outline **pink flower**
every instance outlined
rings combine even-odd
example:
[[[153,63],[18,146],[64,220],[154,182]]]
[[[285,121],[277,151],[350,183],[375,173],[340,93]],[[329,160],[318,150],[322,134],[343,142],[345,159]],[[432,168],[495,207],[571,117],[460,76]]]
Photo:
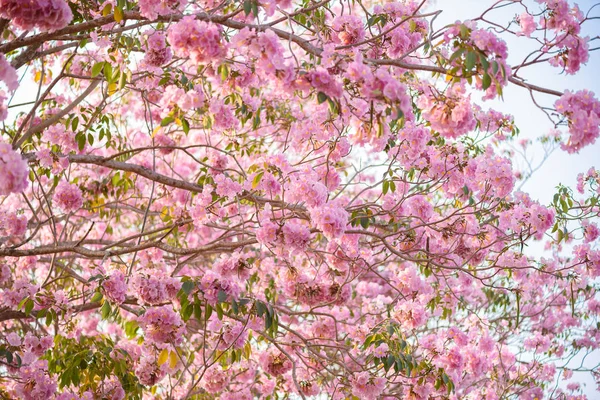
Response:
[[[574,93],[567,90],[560,99],[557,100],[554,105],[557,112],[567,117],[568,121],[570,137],[567,143],[561,146],[570,153],[576,153],[584,147],[594,143],[600,134],[600,102],[594,97],[594,93],[587,90],[578,91]]]
[[[168,63],[172,58],[172,54],[171,49],[167,47],[165,37],[163,33],[158,31],[148,37],[146,45],[146,52],[144,58],[144,60],[149,66],[158,67]]]
[[[138,318],[138,321],[145,331],[145,336],[148,341],[159,343],[172,343],[177,344],[181,343],[183,334],[185,333],[185,328],[182,320],[179,314],[174,311],[170,306],[162,306],[148,309],[145,314]]]
[[[351,382],[352,388],[352,394],[361,399],[368,400],[374,400],[379,398],[385,387],[387,380],[381,377],[372,377],[367,370],[355,375]]]
[[[51,32],[67,26],[73,17],[71,10],[66,1],[62,0],[0,0],[0,16],[9,20],[16,26],[23,30],[30,30],[37,28],[43,31],[47,31]]]
[[[140,13],[141,15],[151,20],[156,19],[160,15],[167,15],[173,13],[177,11],[181,11],[185,7],[186,1],[184,0],[139,0]]]
[[[220,59],[225,56],[226,48],[222,40],[222,35],[219,26],[214,24],[195,20],[194,16],[186,16],[180,21],[169,28],[167,36],[176,56],[184,58],[189,58],[196,63],[205,63]]]
[[[310,210],[311,218],[316,227],[322,231],[324,236],[331,240],[338,238],[344,234],[348,220],[348,213],[337,203],[326,203],[325,205]]]
[[[18,76],[16,71],[8,61],[5,57],[4,54],[0,54],[0,81],[4,82],[4,83],[9,91],[14,92],[19,85],[18,80]],[[0,94],[4,94],[1,91]],[[1,3],[2,0],[0,0],[0,5]]]
[[[65,181],[62,181],[57,185],[53,199],[57,204],[58,206],[63,212],[68,213],[76,211],[83,206],[83,202],[82,193],[78,186],[74,184],[70,184]]]
[[[126,298],[127,289],[127,285],[125,281],[125,277],[123,273],[119,271],[115,271],[109,278],[103,281],[102,287],[106,296],[111,300],[119,304],[123,303]]]
[[[343,16],[339,16],[334,19],[331,27],[338,34],[334,37],[334,41],[343,45],[349,45],[360,42],[365,38],[365,34],[364,25],[360,17],[353,15],[345,15]]]
[[[19,154],[12,150],[12,147],[6,143],[0,142],[0,196],[7,195],[11,193],[21,193],[26,189],[28,182],[28,167],[27,163]]]
[[[47,361],[43,360],[38,360],[33,365],[20,367],[18,370],[20,376],[19,383],[16,387],[16,393],[18,398],[26,400],[36,400],[53,398],[57,389],[57,385],[54,379],[51,378],[47,370]]]
[[[139,298],[144,302],[150,304],[158,304],[170,301],[175,298],[182,285],[181,281],[161,273],[157,274],[155,273],[148,276],[138,275],[133,278],[133,286]]]
[[[385,343],[381,343],[380,345],[373,349],[372,354],[376,357],[381,358],[387,356],[387,355],[389,351],[389,346]]]
[[[533,32],[537,29],[537,26],[534,19],[532,15],[531,15],[526,12],[523,12],[519,17],[519,23],[521,28],[521,32],[518,32],[518,35],[524,35],[528,37],[530,37]]]

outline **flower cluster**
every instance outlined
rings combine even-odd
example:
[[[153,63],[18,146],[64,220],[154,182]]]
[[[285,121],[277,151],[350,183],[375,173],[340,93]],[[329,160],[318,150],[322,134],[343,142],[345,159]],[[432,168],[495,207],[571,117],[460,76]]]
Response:
[[[0,81],[4,83],[9,91],[14,92],[19,85],[18,80],[18,76],[16,71],[8,61],[4,55],[5,54],[0,54]]]
[[[83,202],[82,191],[78,186],[74,184],[70,184],[65,181],[61,181],[57,186],[53,198],[58,206],[63,212],[68,213],[75,212],[83,206]]]
[[[587,90],[572,92],[567,90],[560,99],[555,102],[555,107],[557,111],[568,119],[569,130],[570,136],[568,142],[561,146],[570,153],[576,153],[584,147],[594,143],[600,134],[600,102],[594,97],[594,93]]]
[[[72,19],[73,15],[69,6],[65,0],[0,0],[0,16],[9,20],[16,26],[23,30],[30,30],[37,28],[43,31],[51,32],[62,28],[68,25]]]
[[[386,379],[381,377],[372,377],[368,371],[356,373],[352,381],[352,394],[360,399],[371,400],[378,399],[385,388]]]
[[[331,27],[335,33],[334,38],[334,42],[344,45],[351,45],[362,41],[365,37],[365,32],[362,20],[358,16],[352,15],[345,15],[334,18]]]
[[[160,67],[172,60],[172,53],[171,49],[167,46],[164,34],[158,31],[148,37],[146,44],[146,50],[144,60],[149,66],[156,67]]]
[[[348,212],[336,202],[329,202],[322,206],[314,208],[310,210],[311,219],[316,227],[320,229],[325,237],[331,240],[338,238],[344,234],[348,220]]]
[[[123,273],[119,271],[115,271],[107,279],[102,282],[102,287],[106,296],[112,301],[119,304],[123,303],[125,301],[127,292],[127,285],[125,277]]]
[[[185,7],[186,1],[184,0],[139,0],[140,13],[141,15],[151,20],[156,19],[160,15],[167,15],[173,13],[177,11],[181,11]]]
[[[28,166],[26,161],[16,152],[12,148],[8,143],[0,142],[0,196],[15,193],[21,193],[27,188],[28,172]]]
[[[133,287],[139,299],[148,304],[157,305],[172,300],[176,296],[182,285],[181,281],[161,273],[153,273],[147,276],[140,274],[136,275],[133,279]]]
[[[196,20],[193,16],[186,16],[180,21],[169,28],[167,36],[176,56],[184,58],[189,58],[195,63],[205,63],[220,59],[225,55],[226,49],[219,26],[214,24]]]
[[[556,36],[549,40],[547,38],[544,50],[550,52],[556,48],[560,49],[555,56],[549,61],[552,65],[564,68],[567,74],[573,74],[579,71],[581,64],[585,64],[589,58],[588,44],[589,38],[580,36],[581,25],[585,18],[584,14],[577,5],[571,6],[567,0],[537,0],[546,4],[546,12],[540,18],[541,27],[551,30],[555,32]]]
[[[264,371],[273,376],[278,376],[282,375],[286,373],[292,369],[292,362],[282,353],[277,349],[271,349],[260,355],[262,367]]]
[[[19,398],[28,400],[49,399],[54,397],[57,389],[57,385],[55,380],[51,378],[47,370],[47,361],[40,360],[32,365],[19,368],[19,371],[21,382],[16,388],[16,393]]]
[[[424,110],[423,115],[431,124],[432,128],[438,131],[444,136],[450,138],[456,138],[473,130],[476,125],[476,121],[473,111],[473,107],[470,100],[470,96],[466,94],[466,88],[462,85],[454,85],[444,93],[439,92],[434,88],[429,86],[424,88],[424,92],[418,101],[418,105]]]
[[[166,306],[152,308],[148,309],[142,316],[138,317],[138,321],[145,331],[145,338],[151,342],[160,343],[168,343],[179,344],[182,340],[185,329],[183,322],[179,314],[174,311],[171,306]]]

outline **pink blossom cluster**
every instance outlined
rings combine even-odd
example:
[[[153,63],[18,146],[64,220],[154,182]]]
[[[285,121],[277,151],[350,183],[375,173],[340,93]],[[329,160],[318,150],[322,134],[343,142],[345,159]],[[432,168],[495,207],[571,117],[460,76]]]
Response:
[[[53,32],[68,25],[73,17],[72,11],[65,0],[0,0],[0,16],[11,21],[14,25],[23,30],[30,30],[37,28],[43,31]]]
[[[108,278],[102,282],[102,288],[107,298],[116,303],[119,304],[123,303],[126,299],[127,289],[128,289],[126,281],[125,276],[122,272],[117,270],[111,274]]]
[[[530,37],[533,32],[537,29],[537,25],[532,15],[526,12],[520,14],[518,19],[521,31],[516,34]]]
[[[363,371],[355,374],[351,382],[353,395],[361,399],[370,400],[377,400],[384,390],[387,382],[385,378],[377,376],[373,376],[367,371]]]
[[[313,224],[319,229],[320,229],[324,236],[330,240],[333,240],[340,237],[344,234],[348,220],[348,212],[343,208],[339,202],[329,202],[321,206],[310,209],[310,214]]]
[[[600,195],[600,172],[593,167],[591,167],[585,174],[583,173],[578,174],[577,179],[577,183],[576,188],[579,193],[584,194],[586,182],[593,190],[595,185],[595,191]]]
[[[168,343],[177,344],[181,343],[185,328],[184,324],[179,314],[174,311],[171,306],[166,305],[159,307],[154,307],[147,310],[142,316],[138,317],[138,321],[144,330],[146,340],[156,343]]]
[[[47,368],[48,368],[47,361],[43,360],[39,360],[33,364],[19,368],[20,382],[16,387],[15,391],[18,397],[25,400],[32,400],[49,399],[53,398],[57,390],[57,385],[55,380],[51,378]]]
[[[173,300],[181,288],[182,284],[180,280],[161,273],[153,272],[147,275],[145,274],[138,274],[132,278],[132,285],[137,297],[145,303],[155,305],[167,302]]]
[[[189,58],[195,63],[205,63],[221,59],[225,55],[226,47],[223,42],[222,35],[219,25],[196,20],[193,16],[186,16],[177,23],[171,26],[168,30],[167,38],[173,49],[175,55],[182,58]]]
[[[28,166],[26,161],[16,152],[12,148],[9,143],[0,142],[0,196],[5,196],[14,193],[21,193],[27,188],[28,182]]]
[[[28,218],[24,215],[17,215],[17,213],[13,212],[0,211],[0,236],[17,237],[23,236],[27,229]]]
[[[284,354],[277,349],[273,348],[274,349],[268,350],[260,355],[261,365],[264,371],[271,375],[275,377],[282,375],[288,372],[292,369],[292,363],[290,359]]]
[[[331,27],[334,32],[333,38],[334,42],[344,45],[351,45],[362,41],[365,37],[365,33],[364,24],[360,17],[353,15],[343,15],[335,18],[332,22]]]
[[[515,181],[511,161],[507,158],[496,155],[490,146],[488,147],[483,155],[476,158],[471,159],[467,168],[467,174],[471,183],[469,186],[474,186],[472,190],[477,190],[483,195],[501,197],[508,195],[513,189]]]
[[[168,15],[180,11],[185,7],[186,1],[184,0],[140,0],[139,3],[140,10],[140,14],[146,18],[152,20],[156,19],[160,15]]]
[[[212,332],[218,333],[218,350],[226,350],[230,348],[234,348],[238,349],[243,347],[245,344],[249,333],[241,322],[236,321],[224,323],[218,319],[212,319],[206,327]]]
[[[226,297],[226,301],[238,298],[242,290],[238,279],[231,277],[227,278],[220,275],[213,271],[209,270],[203,275],[199,284],[199,287],[202,292],[205,299],[211,304],[216,304],[219,300],[219,294],[220,292],[224,293]]]
[[[257,70],[262,74],[269,76],[275,76],[281,79],[287,83],[291,83],[295,78],[295,74],[292,66],[285,58],[285,50],[276,34],[268,29],[266,32],[255,33],[248,28],[243,28],[230,40],[233,48],[244,49],[248,57],[257,59]]]
[[[6,103],[6,99],[7,101],[6,93],[2,90],[0,90],[0,121],[4,121],[8,116],[8,106]]]
[[[209,393],[218,393],[222,391],[226,388],[230,381],[231,377],[229,373],[217,365],[210,368],[206,371],[205,375],[202,380],[201,384],[204,389]]]
[[[248,279],[251,273],[251,261],[249,256],[236,251],[232,254],[220,258],[214,265],[213,269],[223,277],[242,279],[243,280]]]
[[[220,196],[228,197],[233,198],[238,194],[242,192],[242,185],[228,177],[224,174],[220,174],[213,177],[216,184],[216,193]]]
[[[456,138],[473,130],[477,124],[473,111],[473,107],[470,100],[470,95],[467,95],[464,85],[454,85],[448,89],[445,93],[441,93],[431,86],[427,86],[423,89],[423,93],[419,98],[417,103],[419,107],[423,109],[423,116],[431,123],[431,127],[446,137],[451,138]]]
[[[510,213],[502,213],[499,219],[499,229],[510,230],[514,232],[530,232],[536,239],[541,240],[544,234],[554,223],[554,210],[545,207],[534,201],[525,193],[519,192],[515,194],[515,204]]]
[[[303,203],[312,208],[322,206],[327,201],[328,193],[327,187],[320,182],[309,175],[299,174],[291,177],[286,189],[286,194],[288,201],[293,202]]]
[[[580,37],[581,25],[585,18],[583,13],[576,4],[571,6],[567,0],[536,0],[546,5],[546,12],[540,18],[540,23],[543,28],[552,30],[556,33],[556,37],[552,39],[546,39],[544,50],[549,52],[558,46],[559,52],[550,61],[551,64],[565,69],[566,73],[573,74],[577,72],[580,68],[581,64],[585,64],[589,58],[588,43],[589,37]]]
[[[83,201],[82,192],[80,188],[75,184],[70,184],[66,181],[61,181],[57,186],[53,198],[57,205],[63,212],[68,213],[74,212],[80,209],[83,205]]]
[[[557,111],[568,119],[569,130],[570,136],[568,142],[563,144],[562,148],[571,153],[579,152],[584,147],[594,143],[600,134],[600,102],[594,97],[594,93],[587,90],[583,90],[574,92],[567,90],[554,104]]]
[[[74,133],[66,129],[64,125],[60,124],[56,124],[47,128],[44,132],[42,138],[52,144],[56,145],[61,146],[64,152],[67,153],[73,151],[78,151],[78,145]]]
[[[154,386],[158,383],[165,377],[167,373],[164,369],[157,365],[155,358],[149,357],[141,357],[135,368],[135,373],[139,380],[141,384],[150,387]]]
[[[17,88],[19,84],[18,81],[18,76],[15,70],[5,57],[4,54],[0,54],[0,82],[4,82],[5,85],[9,92],[14,92]],[[0,90],[0,121],[5,120],[8,116],[8,105],[5,103],[9,96],[2,90]]]
[[[163,32],[157,31],[148,37],[146,44],[146,50],[144,60],[149,66],[156,67],[160,67],[172,60],[172,53],[171,49],[167,45],[165,36]]]
[[[332,98],[339,98],[342,94],[342,87],[341,83],[332,76],[326,69],[320,67],[316,69],[305,74],[304,77],[314,88]]]

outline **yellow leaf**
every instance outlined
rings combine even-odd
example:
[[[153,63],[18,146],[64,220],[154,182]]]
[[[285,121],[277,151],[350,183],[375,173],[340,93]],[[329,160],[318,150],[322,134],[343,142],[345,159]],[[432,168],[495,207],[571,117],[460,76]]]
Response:
[[[121,22],[123,20],[124,16],[123,10],[119,7],[116,7],[114,13],[114,18],[117,23]]]
[[[118,91],[118,87],[116,83],[112,83],[108,85],[108,95],[110,96]]]
[[[163,349],[160,354],[157,361],[159,366],[165,363],[167,360],[169,356],[169,352],[167,349]]]
[[[37,83],[40,81],[41,77],[41,71],[39,71],[35,73],[34,81]]]
[[[102,16],[106,16],[109,15],[112,9],[112,4],[108,4],[103,8],[102,12]]]
[[[153,131],[152,135],[152,139],[157,133],[159,133],[161,129],[161,126],[157,126]]]
[[[177,366],[178,359],[177,354],[175,350],[173,350],[170,354],[170,362],[169,364],[170,368],[175,368],[176,364]]]

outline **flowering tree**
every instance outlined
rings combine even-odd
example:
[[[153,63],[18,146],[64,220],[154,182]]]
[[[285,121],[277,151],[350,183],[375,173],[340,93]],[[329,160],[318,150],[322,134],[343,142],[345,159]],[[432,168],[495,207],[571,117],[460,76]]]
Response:
[[[24,399],[250,399],[257,398],[408,399],[583,399],[578,383],[560,384],[584,367],[569,362],[600,347],[599,228],[600,171],[581,173],[576,190],[560,186],[551,205],[541,205],[515,187],[534,171],[513,168],[519,131],[512,118],[475,101],[501,98],[507,85],[516,85],[553,120],[557,130],[539,139],[546,148],[576,153],[599,137],[600,103],[589,90],[559,92],[522,76],[532,66],[548,63],[564,74],[575,74],[588,59],[592,40],[579,32],[594,15],[563,0],[498,0],[479,16],[447,26],[436,25],[440,11],[423,1],[246,0],[242,1],[126,0],[0,0],[0,118],[3,122],[0,151],[0,397]],[[506,37],[537,47],[523,61],[509,65]],[[545,243],[544,257],[526,252],[533,240]],[[497,10],[509,8],[516,18],[498,22]]]

